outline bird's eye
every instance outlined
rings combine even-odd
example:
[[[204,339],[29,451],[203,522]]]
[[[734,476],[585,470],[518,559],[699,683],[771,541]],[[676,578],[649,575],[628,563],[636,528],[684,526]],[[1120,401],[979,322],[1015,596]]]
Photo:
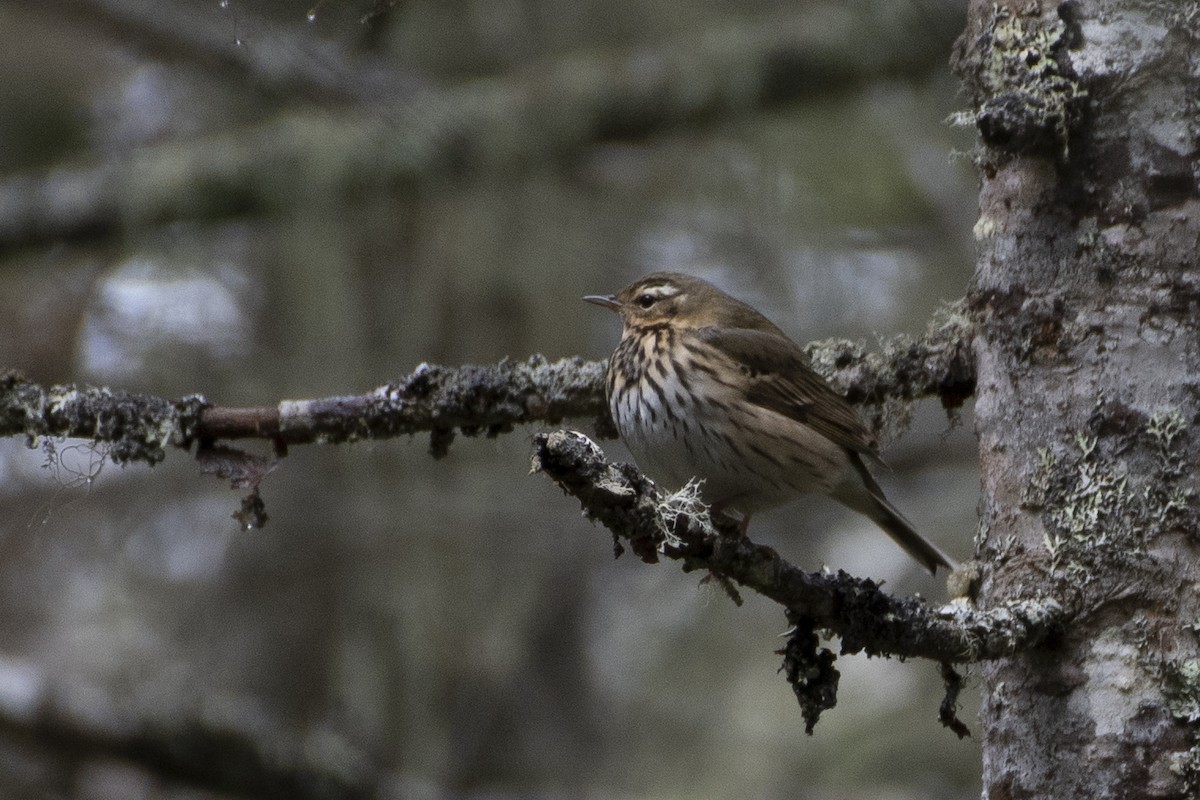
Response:
[[[657,298],[653,295],[648,293],[640,295],[636,300],[636,302],[642,309],[648,309],[655,304]]]

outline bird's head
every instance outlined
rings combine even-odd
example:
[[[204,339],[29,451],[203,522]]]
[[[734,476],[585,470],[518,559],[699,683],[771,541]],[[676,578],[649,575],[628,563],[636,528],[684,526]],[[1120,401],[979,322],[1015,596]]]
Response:
[[[645,276],[614,295],[596,295],[583,297],[585,301],[615,311],[621,316],[626,331],[662,326],[681,328],[697,328],[716,326],[778,331],[774,325],[751,307],[739,301],[702,279],[680,273],[660,272]]]

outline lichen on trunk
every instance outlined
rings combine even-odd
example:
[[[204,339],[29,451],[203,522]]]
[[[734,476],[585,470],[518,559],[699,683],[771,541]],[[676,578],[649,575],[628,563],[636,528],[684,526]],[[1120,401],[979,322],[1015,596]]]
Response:
[[[1021,140],[1060,145],[1023,147],[996,141],[983,114],[975,117],[984,139],[977,159],[983,179],[978,225],[979,260],[968,303],[976,332],[976,413],[983,482],[979,556],[985,567],[979,602],[986,607],[1018,597],[1056,596],[1075,616],[1061,637],[1038,649],[983,666],[984,797],[993,798],[1195,797],[1200,790],[1200,644],[1195,623],[1200,616],[1200,539],[1194,478],[1200,441],[1191,431],[1200,414],[1200,272],[1195,261],[1200,232],[1200,204],[1194,175],[1200,111],[1196,23],[1177,13],[1183,4],[1081,0],[1069,3],[972,3],[971,19],[956,56],[956,66],[974,93],[974,109],[995,108],[998,96],[1033,96],[1030,85],[1072,94],[1059,114],[1040,117],[1061,128]],[[1027,53],[1032,70],[1006,72],[996,80],[997,48]]]

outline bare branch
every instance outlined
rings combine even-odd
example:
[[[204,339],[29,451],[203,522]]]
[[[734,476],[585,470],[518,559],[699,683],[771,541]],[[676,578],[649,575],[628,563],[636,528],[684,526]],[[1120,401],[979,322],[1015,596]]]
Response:
[[[963,663],[1008,656],[1017,651],[1038,645],[1065,620],[1061,605],[1052,599],[1015,600],[993,610],[980,611],[958,602],[933,609],[921,600],[892,597],[873,582],[846,574],[806,573],[780,558],[775,551],[738,535],[736,523],[721,516],[710,518],[706,509],[681,492],[668,498],[632,465],[608,463],[599,447],[578,432],[561,431],[535,436],[533,465],[582,502],[584,513],[629,543],[642,560],[653,562],[660,555],[682,562],[685,571],[704,570],[758,592],[841,638],[841,653],[919,657],[947,663]]]

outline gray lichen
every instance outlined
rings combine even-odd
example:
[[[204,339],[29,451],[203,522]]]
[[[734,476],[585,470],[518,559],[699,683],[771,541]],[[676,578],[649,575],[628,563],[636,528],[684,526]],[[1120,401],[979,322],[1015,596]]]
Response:
[[[944,304],[934,312],[923,337],[896,336],[881,342],[879,350],[871,353],[862,342],[827,340],[811,343],[804,348],[812,366],[851,402],[859,405],[868,424],[876,434],[896,435],[906,427],[915,401],[927,397],[937,397],[949,416],[953,417],[975,390],[975,366],[971,348],[975,330],[966,310],[965,301]]]
[[[1064,3],[1059,8],[1059,17],[1050,21],[1035,15],[1026,16],[995,4],[989,26],[980,39],[982,45],[968,77],[975,94],[976,109],[952,115],[951,124],[976,126],[988,146],[1014,153],[1047,152],[1066,160],[1069,154],[1070,130],[1077,123],[1086,91],[1073,76],[1066,53],[1075,35],[1068,20],[1069,6]]]
[[[1181,614],[1181,597],[1171,584],[1162,581],[1152,553],[1159,541],[1181,536],[1195,540],[1200,522],[1195,507],[1189,422],[1177,409],[1168,407],[1146,415],[1117,402],[1098,402],[1087,430],[1073,432],[1067,441],[1042,448],[1023,497],[1024,509],[1039,512],[1045,529],[1045,571],[1076,610],[1094,610],[1123,595],[1130,584],[1151,586],[1157,615]],[[1164,655],[1159,643],[1145,641],[1151,625],[1140,610],[1123,628],[1124,633],[1109,644],[1114,648],[1124,647],[1159,688],[1171,717],[1191,730],[1191,747],[1173,754],[1170,770],[1184,780],[1192,793],[1200,789],[1200,658],[1187,652]]]
[[[1178,658],[1170,657],[1154,659],[1147,656],[1141,659],[1141,665],[1158,683],[1166,700],[1167,708],[1173,718],[1190,729],[1192,746],[1185,750],[1177,751],[1171,759],[1170,770],[1185,782],[1187,790],[1193,794],[1200,791],[1200,657]],[[1153,652],[1152,648],[1145,648],[1147,653]]]
[[[1139,569],[1147,567],[1146,545],[1169,530],[1195,535],[1197,518],[1194,508],[1194,492],[1187,484],[1187,426],[1177,411],[1164,410],[1145,418],[1120,403],[1100,403],[1093,418],[1097,427],[1134,426],[1126,432],[1109,432],[1104,438],[1091,431],[1075,431],[1068,446],[1039,448],[1039,461],[1023,494],[1023,508],[1042,512],[1049,571],[1085,589],[1102,574],[1122,569]]]
[[[202,397],[192,396],[174,402],[160,398],[117,391],[104,387],[83,387],[72,385],[45,387],[30,382],[18,373],[10,371],[0,374],[0,436],[25,435],[32,447],[40,437],[82,438],[104,443],[109,457],[118,465],[140,460],[152,465],[164,460],[166,446],[189,447],[198,425],[199,416],[206,404]]]

